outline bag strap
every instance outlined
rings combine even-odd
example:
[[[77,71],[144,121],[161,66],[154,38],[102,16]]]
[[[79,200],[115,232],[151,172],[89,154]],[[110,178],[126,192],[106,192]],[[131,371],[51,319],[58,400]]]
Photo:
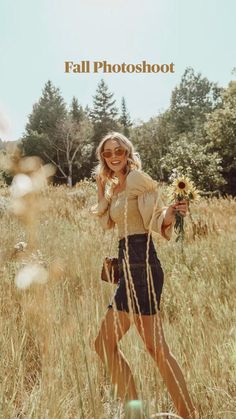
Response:
[[[114,237],[114,232],[115,226],[113,226],[112,229],[112,233],[109,245],[109,252],[108,257],[112,256],[111,255],[112,246]],[[104,235],[103,233],[102,243],[101,241],[102,247],[104,247],[107,237],[107,230]]]
[[[112,244],[113,244],[114,234],[114,228],[113,226],[112,231],[113,229],[110,243],[109,252],[109,258],[111,256]]]
[[[111,257],[111,253],[112,247],[114,237],[115,223],[112,228],[112,234],[110,243],[109,252],[109,257]],[[113,192],[114,186],[115,185],[111,186]]]
[[[114,234],[114,225],[112,229],[113,230],[110,242],[109,251],[109,256],[111,256],[111,251],[112,245]],[[107,235],[107,233],[106,235],[107,231],[108,230],[106,230],[103,235],[102,241],[101,243],[103,248],[106,241]]]

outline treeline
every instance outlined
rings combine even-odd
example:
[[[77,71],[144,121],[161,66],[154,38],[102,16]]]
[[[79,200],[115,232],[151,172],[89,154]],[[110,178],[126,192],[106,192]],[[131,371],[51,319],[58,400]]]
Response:
[[[49,80],[46,84],[39,101],[35,103],[28,120],[20,145],[23,155],[38,155],[46,162],[52,162],[57,168],[55,179],[56,183],[66,182],[69,186],[86,177],[90,177],[91,172],[96,160],[95,151],[101,137],[111,130],[121,131],[132,140],[141,156],[143,164],[143,169],[156,179],[167,182],[173,170],[181,171],[191,177],[201,191],[215,191],[235,195],[236,189],[236,81],[231,81],[226,89],[210,81],[200,73],[196,74],[192,68],[187,68],[182,77],[180,84],[176,86],[171,95],[170,106],[166,111],[152,118],[147,122],[134,126],[129,114],[124,96],[119,111],[115,98],[102,78],[99,83],[93,99],[92,107],[82,107],[77,98],[73,97],[71,104],[67,106],[59,90]]]
[[[93,99],[93,107],[90,109],[87,105],[85,109],[79,104],[77,97],[73,97],[72,101],[68,109],[59,89],[54,86],[51,81],[47,82],[43,90],[42,95],[39,100],[34,106],[28,122],[26,126],[25,133],[21,141],[21,148],[24,155],[38,155],[46,162],[52,162],[57,168],[57,172],[55,178],[56,183],[66,182],[70,187],[79,180],[91,176],[91,171],[96,159],[95,152],[101,137],[111,130],[125,131],[128,136],[128,131],[125,130],[125,126],[129,127],[131,124],[126,108],[125,98],[122,99],[122,107],[120,117],[113,94],[109,92],[108,87],[102,78],[99,84],[95,95]]]
[[[145,169],[155,178],[167,181],[173,170],[188,174],[202,191],[215,191],[225,194],[236,195],[236,81],[231,81],[226,89],[220,88],[199,73],[195,74],[193,68],[187,68],[183,75],[180,84],[172,91],[170,106],[168,110],[138,127],[134,128],[131,133],[131,137],[137,145],[143,160]]]

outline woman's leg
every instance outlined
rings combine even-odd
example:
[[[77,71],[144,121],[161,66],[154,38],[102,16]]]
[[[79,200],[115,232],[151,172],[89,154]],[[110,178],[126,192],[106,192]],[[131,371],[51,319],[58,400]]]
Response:
[[[128,314],[122,311],[118,311],[111,308],[107,310],[105,317],[102,321],[99,333],[95,341],[95,349],[101,359],[108,367],[110,374],[112,383],[116,386],[116,390],[119,397],[124,401],[138,399],[133,377],[129,365],[122,352],[118,347],[118,343],[119,341],[129,329],[131,324]]]
[[[135,315],[134,318],[135,324],[141,337],[143,340],[148,351],[156,362],[176,408],[178,413],[185,419],[190,418],[195,418],[194,407],[190,398],[183,374],[175,358],[169,349],[168,345],[165,340],[160,314],[159,312],[154,315],[141,315],[143,316]]]

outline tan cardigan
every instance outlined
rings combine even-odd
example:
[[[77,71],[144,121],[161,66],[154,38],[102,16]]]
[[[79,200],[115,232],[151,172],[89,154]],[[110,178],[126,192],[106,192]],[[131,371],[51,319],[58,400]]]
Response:
[[[99,217],[99,220],[103,229],[108,229],[117,224],[120,239],[128,235],[147,233],[149,229],[160,234],[169,241],[173,230],[173,223],[166,228],[163,228],[162,224],[167,208],[163,206],[163,202],[161,196],[161,191],[156,181],[143,171],[134,169],[127,176],[125,190],[117,194],[114,194],[110,197],[105,197],[97,204],[92,208],[92,213]]]

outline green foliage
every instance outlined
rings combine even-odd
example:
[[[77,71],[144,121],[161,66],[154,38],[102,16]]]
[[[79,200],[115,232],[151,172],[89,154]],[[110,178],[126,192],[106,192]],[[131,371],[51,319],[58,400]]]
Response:
[[[93,106],[89,113],[89,116],[92,122],[94,130],[94,134],[91,140],[93,149],[91,157],[91,166],[95,159],[95,154],[96,148],[98,144],[102,137],[112,130],[118,130],[119,125],[117,120],[118,110],[115,104],[117,100],[113,99],[114,94],[109,91],[108,87],[103,79],[102,79],[98,85],[95,96],[94,95]]]
[[[202,77],[200,73],[196,75],[192,68],[187,68],[181,80],[180,85],[175,88],[172,94],[170,109],[155,118],[151,118],[148,122],[143,124],[133,130],[132,137],[140,153],[143,163],[143,167],[147,171],[154,177],[161,180],[167,180],[173,168],[182,167],[184,171],[192,172],[194,180],[199,179],[200,185],[204,189],[209,187],[214,189],[222,184],[222,177],[220,173],[220,158],[218,154],[214,153],[210,156],[207,152],[207,147],[205,141],[204,122],[206,121],[207,115],[220,105],[220,90],[214,83],[210,83],[206,78]],[[209,168],[210,161],[210,179],[207,180],[207,172]],[[207,167],[203,170],[206,163]]]
[[[143,165],[143,169],[153,177],[163,181],[167,178],[167,174],[163,168],[160,164],[161,159],[165,155],[168,150],[168,146],[170,142],[168,131],[169,123],[169,115],[167,111],[165,113],[157,117],[151,119],[146,123],[144,123],[140,126],[133,129],[131,133],[131,139],[134,143],[140,155]]]
[[[0,172],[0,184],[2,180],[2,183],[7,185],[10,186],[12,182],[13,178],[13,177],[9,172],[4,170],[5,171]]]
[[[210,148],[218,152],[222,158],[223,175],[227,183],[225,187],[225,192],[236,194],[236,82],[232,81],[222,95],[223,105],[221,109],[217,109],[209,116],[205,127]]]
[[[9,169],[10,169],[10,160],[11,156],[9,151],[3,141],[2,143],[2,148],[0,148],[0,186],[5,184],[10,185],[12,180],[12,176]]]
[[[45,155],[50,155],[54,158],[54,153],[52,149],[51,150],[51,146],[48,135],[45,131],[40,133],[36,130],[31,130],[29,126],[26,132],[28,133],[24,135],[22,139],[21,145],[20,147],[24,154],[24,155],[29,156],[36,155],[40,157],[46,162],[50,161],[50,159]]]
[[[172,92],[170,107],[164,113],[152,118],[147,122],[133,126],[127,108],[125,98],[122,96],[121,113],[119,118],[113,92],[109,92],[108,87],[103,79],[99,82],[91,110],[87,105],[84,110],[74,96],[68,111],[59,89],[49,81],[45,85],[40,99],[33,107],[22,141],[21,147],[25,155],[38,155],[46,162],[53,161],[57,168],[56,182],[66,181],[73,184],[83,177],[89,177],[96,159],[95,152],[98,144],[102,137],[112,130],[122,132],[131,139],[139,152],[143,163],[143,169],[156,179],[167,181],[173,169],[181,169],[192,178],[202,190],[218,190],[236,195],[236,161],[235,157],[236,147],[236,82],[231,82],[228,88],[224,90],[189,67],[185,70],[180,83]],[[3,143],[0,139],[0,149]]]
[[[85,117],[85,113],[81,105],[79,105],[78,100],[76,97],[73,97],[71,105],[70,114],[72,117],[73,122],[80,123]]]
[[[94,99],[93,104],[93,108],[90,113],[90,116],[95,126],[97,125],[104,124],[104,129],[112,129],[115,123],[116,118],[118,113],[118,111],[115,105],[116,101],[117,100],[113,99],[114,94],[109,92],[108,87],[103,79],[102,79],[98,85]]]
[[[225,183],[222,173],[221,161],[224,168],[224,153],[232,157],[232,145],[228,148],[224,145],[226,138],[222,141],[222,147],[215,147],[216,139],[213,147],[210,147],[209,140],[209,128],[204,124],[211,119],[210,115],[221,115],[223,111],[223,99],[221,95],[222,89],[201,75],[201,73],[195,74],[193,68],[187,68],[184,73],[180,83],[172,92],[171,103],[170,107],[167,111],[155,118],[151,118],[147,123],[133,129],[131,136],[141,156],[144,169],[155,178],[167,181],[173,169],[177,169],[189,175],[202,190],[212,190],[219,189],[223,191]],[[234,129],[231,124],[231,138],[235,139]],[[230,95],[231,111],[235,109],[232,103],[232,95]],[[225,136],[230,136],[225,129]],[[215,120],[219,121],[218,116]]]
[[[45,86],[42,92],[42,95],[37,103],[33,105],[32,113],[30,114],[25,133],[22,139],[22,148],[25,155],[33,155],[37,154],[39,156],[45,161],[51,161],[46,155],[48,155],[52,158],[55,158],[55,151],[51,145],[57,143],[57,139],[56,130],[57,124],[65,119],[67,114],[66,106],[58,88],[54,87],[51,81],[48,81]]]
[[[221,164],[221,159],[218,153],[209,151],[209,147],[207,145],[197,144],[191,134],[182,134],[176,142],[171,144],[169,150],[161,160],[162,167],[170,174],[174,169],[187,175],[191,178],[199,189],[208,191],[220,188],[225,183],[221,173],[222,169]]]
[[[45,86],[43,90],[42,95],[38,102],[33,107],[33,111],[29,117],[29,121],[26,127],[26,133],[29,129],[34,131],[36,130],[40,133],[47,133],[49,137],[54,136],[54,129],[57,123],[65,118],[67,114],[66,105],[62,96],[59,89],[54,86],[51,81],[48,81]]]
[[[51,162],[57,167],[56,178],[56,182],[66,181],[70,186],[86,174],[85,165],[89,159],[84,157],[88,154],[90,160],[91,152],[88,143],[93,133],[91,123],[83,110],[82,106],[78,104],[78,101],[74,96],[68,113],[65,103],[58,88],[54,87],[52,83],[48,81],[43,90],[42,95],[39,100],[34,106],[28,122],[26,126],[26,130],[22,140],[21,149],[25,155],[37,155],[41,157],[44,162]],[[83,164],[79,161],[84,158]]]
[[[121,110],[121,116],[119,120],[122,126],[122,131],[125,136],[129,137],[130,132],[129,128],[133,125],[132,124],[129,113],[128,113],[125,99],[126,98],[122,97]]]
[[[173,133],[178,134],[189,132],[194,132],[196,129],[199,130],[199,126],[202,126],[206,119],[207,114],[211,113],[215,109],[221,105],[221,95],[220,97],[221,89],[214,83],[210,82],[207,78],[202,76],[201,73],[195,74],[193,69],[190,67],[185,70],[179,86],[174,89],[172,93],[170,110],[171,114]]]

